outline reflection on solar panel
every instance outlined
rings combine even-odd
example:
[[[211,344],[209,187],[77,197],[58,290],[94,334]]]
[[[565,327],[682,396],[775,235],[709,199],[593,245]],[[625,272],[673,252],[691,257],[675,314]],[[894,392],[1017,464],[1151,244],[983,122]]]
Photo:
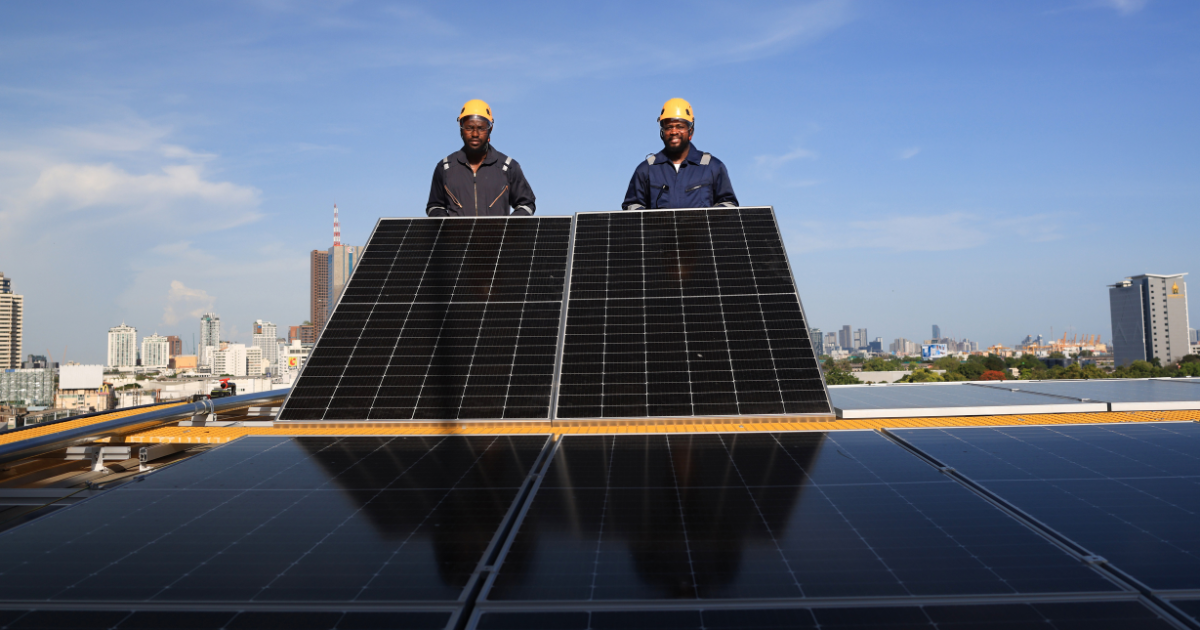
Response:
[[[1120,592],[1111,581],[875,432],[841,432],[827,435],[812,433],[717,435],[568,436],[561,439],[559,449],[484,597],[493,602],[714,599],[978,595],[1007,595],[1054,592]]]
[[[476,628],[483,630],[639,630],[766,629],[817,628],[832,630],[894,629],[899,630],[1006,630],[1129,629],[1150,630],[1176,628],[1139,602],[1115,602],[1000,604],[969,606],[896,606],[861,608],[725,609],[638,611],[605,610],[569,612],[488,612],[480,615]]]
[[[360,420],[548,419],[571,225],[571,217],[426,219],[381,219],[341,300],[278,418],[285,421]]]
[[[479,437],[448,436],[421,438],[244,438],[24,526],[0,534],[0,572],[5,578],[0,607],[12,608],[15,600],[51,606],[91,601],[134,610],[161,603],[181,609],[203,603],[210,610],[248,610],[271,604],[306,607],[315,612],[342,613],[370,603],[377,611],[454,613],[478,576],[478,567],[498,536],[497,532],[547,441],[547,436]]]
[[[829,404],[774,216],[770,208],[721,209],[577,214],[566,329],[556,418],[678,417],[830,413]]]
[[[1158,423],[1147,424],[900,430],[893,433],[967,477],[1153,589],[1200,589],[1200,428],[1194,423]]]
[[[1169,602],[1181,611],[1196,624],[1200,625],[1200,599],[1170,599]]]

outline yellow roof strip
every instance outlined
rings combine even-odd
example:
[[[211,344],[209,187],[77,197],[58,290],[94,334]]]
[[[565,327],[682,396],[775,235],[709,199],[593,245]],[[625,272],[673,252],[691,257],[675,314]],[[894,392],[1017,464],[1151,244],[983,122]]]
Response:
[[[1148,422],[1200,420],[1200,411],[1111,412],[945,417],[862,419],[815,422],[772,422],[733,424],[717,424],[713,423],[657,425],[653,423],[609,425],[594,423],[582,426],[524,425],[477,423],[473,424],[415,425],[398,424],[357,428],[351,425],[337,425],[326,428],[270,427],[189,427],[169,426],[156,428],[127,437],[126,441],[138,443],[224,443],[247,435],[290,436],[341,436],[527,434],[589,434],[711,432],[754,432],[829,431],[892,428],[998,426]]]
[[[75,420],[48,424],[10,433],[0,434],[0,444],[8,444],[78,428],[101,423],[125,417],[136,415],[180,405],[185,403],[179,402],[153,406],[122,410]]]

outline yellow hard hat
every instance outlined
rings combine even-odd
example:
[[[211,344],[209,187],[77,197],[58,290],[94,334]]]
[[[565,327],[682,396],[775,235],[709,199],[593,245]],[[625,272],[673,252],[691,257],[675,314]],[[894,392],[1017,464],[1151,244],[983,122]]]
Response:
[[[480,116],[487,119],[490,122],[494,123],[494,119],[489,106],[485,101],[477,99],[473,99],[466,102],[463,106],[457,119],[460,121],[464,118],[470,116]]]
[[[690,123],[694,123],[695,120],[692,108],[689,102],[681,98],[673,98],[666,101],[658,118],[659,123],[665,119],[682,119],[686,120]]]

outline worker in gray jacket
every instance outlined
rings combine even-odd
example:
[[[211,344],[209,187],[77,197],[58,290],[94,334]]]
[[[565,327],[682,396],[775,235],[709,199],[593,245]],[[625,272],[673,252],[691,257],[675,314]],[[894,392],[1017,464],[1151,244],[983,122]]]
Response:
[[[490,133],[495,122],[487,102],[476,99],[466,102],[457,118],[464,147],[440,161],[435,168],[426,212],[429,217],[460,216],[506,216],[510,214],[517,216],[531,216],[535,210],[535,196],[518,163],[513,159],[501,153],[490,145]]]

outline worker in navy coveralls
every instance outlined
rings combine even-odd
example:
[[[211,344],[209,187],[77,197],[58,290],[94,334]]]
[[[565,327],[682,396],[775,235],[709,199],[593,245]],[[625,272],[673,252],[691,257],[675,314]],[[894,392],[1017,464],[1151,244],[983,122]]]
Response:
[[[665,103],[658,119],[664,148],[661,152],[647,156],[636,168],[622,205],[623,210],[692,208],[724,206],[735,207],[739,205],[724,164],[710,154],[702,152],[691,144],[695,119],[691,105],[685,99],[673,98]]]
[[[494,121],[489,104],[475,98],[465,104],[457,116],[464,147],[440,161],[435,168],[426,210],[429,217],[462,216],[508,216],[510,212],[514,216],[531,216],[535,211],[535,196],[519,164],[490,145],[490,134]]]

